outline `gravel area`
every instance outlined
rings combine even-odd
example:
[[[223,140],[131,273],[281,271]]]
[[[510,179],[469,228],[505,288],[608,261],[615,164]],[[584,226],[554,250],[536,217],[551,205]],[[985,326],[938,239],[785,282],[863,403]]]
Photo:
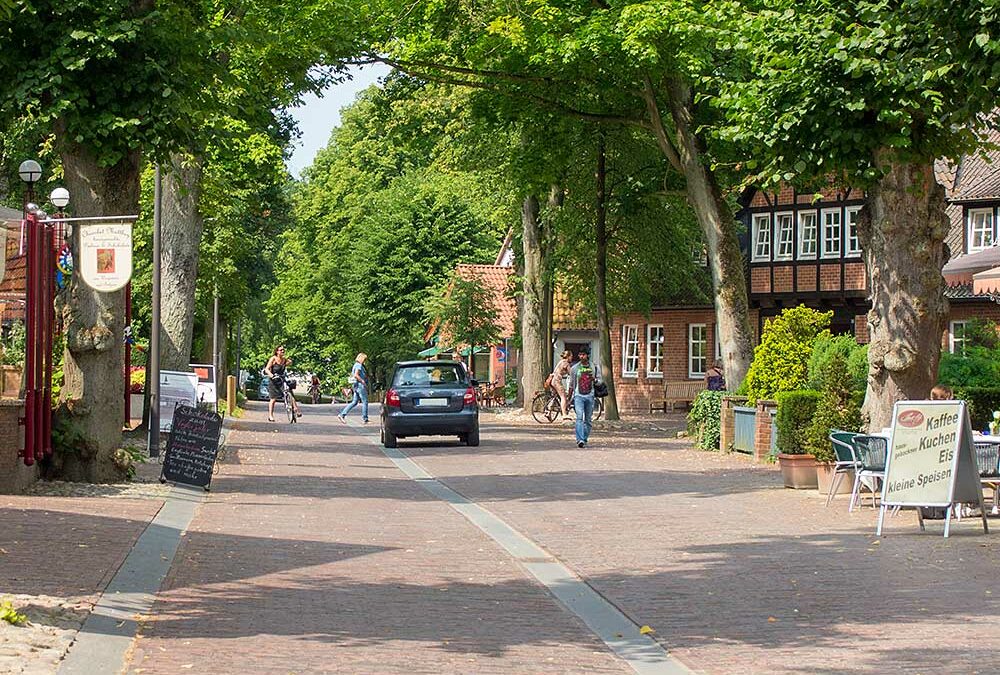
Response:
[[[27,622],[20,625],[13,625],[0,620],[0,673],[47,674],[56,672],[60,661],[90,612],[95,601],[94,597],[63,598],[41,595],[0,595],[0,602],[10,602],[18,612],[27,616]]]

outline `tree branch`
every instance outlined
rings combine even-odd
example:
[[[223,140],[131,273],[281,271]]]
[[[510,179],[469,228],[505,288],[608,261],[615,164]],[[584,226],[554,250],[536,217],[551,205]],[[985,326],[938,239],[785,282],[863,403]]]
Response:
[[[653,85],[648,74],[643,74],[643,98],[646,103],[649,119],[650,128],[667,159],[676,170],[683,174],[683,170],[677,150],[663,123],[662,116]]]

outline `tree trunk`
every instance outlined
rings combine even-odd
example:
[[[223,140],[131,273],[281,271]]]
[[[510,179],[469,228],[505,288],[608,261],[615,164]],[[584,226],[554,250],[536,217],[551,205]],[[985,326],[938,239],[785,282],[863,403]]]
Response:
[[[607,254],[608,244],[607,221],[606,164],[606,150],[603,134],[599,141],[597,163],[597,199],[595,224],[596,246],[596,283],[595,287],[599,336],[599,347],[601,351],[601,363],[602,379],[608,386],[608,395],[605,400],[605,420],[614,421],[620,420],[617,402],[612,363],[611,334],[610,316],[607,303]]]
[[[538,197],[533,195],[525,198],[522,207],[523,248],[524,266],[521,325],[522,351],[521,358],[521,386],[524,392],[523,409],[530,413],[532,399],[536,391],[542,388],[546,374],[544,370],[546,343],[544,321],[544,272],[546,263],[542,243],[542,230]]]
[[[66,339],[64,371],[65,381],[57,414],[61,424],[69,428],[64,445],[52,467],[54,474],[63,479],[96,482],[118,481],[124,478],[128,467],[127,459],[119,452],[122,440],[124,383],[123,370],[124,290],[108,293],[94,291],[84,283],[78,273],[70,277],[62,312]],[[137,214],[139,205],[140,154],[132,150],[114,166],[106,167],[82,147],[61,139],[66,148],[61,155],[66,184],[72,196],[75,214],[79,216],[111,216]],[[75,228],[72,238],[72,248],[75,259],[79,260],[79,228]]]
[[[199,209],[202,172],[202,161],[175,154],[170,157],[170,166],[164,177],[161,233],[163,245],[161,288],[161,368],[165,370],[187,370],[191,359],[196,288],[200,241],[203,228],[203,219]]]
[[[743,382],[753,355],[753,333],[750,322],[744,263],[737,236],[736,222],[722,196],[714,174],[703,162],[704,144],[695,131],[694,103],[690,87],[679,78],[669,78],[666,85],[670,110],[676,133],[676,145],[670,141],[654,100],[650,106],[650,116],[654,131],[665,154],[685,176],[687,196],[701,227],[705,241],[715,294],[716,328],[719,334],[725,375],[728,386],[734,390]]]
[[[554,367],[553,340],[554,301],[556,278],[551,262],[554,254],[556,239],[554,229],[555,212],[564,204],[565,190],[560,185],[552,185],[550,191],[547,202],[547,211],[542,221],[542,239],[544,278],[544,300],[543,323],[547,348],[545,352],[545,358],[543,362],[543,370],[550,373]]]
[[[949,309],[941,270],[946,261],[944,240],[950,229],[946,214],[944,189],[935,181],[932,161],[920,164],[894,162],[888,149],[876,153],[876,162],[888,173],[868,192],[858,229],[870,279],[871,310],[868,315],[870,333],[868,386],[862,415],[866,429],[877,430],[891,425],[893,404],[898,400],[925,399],[936,380],[943,332],[945,328]]]

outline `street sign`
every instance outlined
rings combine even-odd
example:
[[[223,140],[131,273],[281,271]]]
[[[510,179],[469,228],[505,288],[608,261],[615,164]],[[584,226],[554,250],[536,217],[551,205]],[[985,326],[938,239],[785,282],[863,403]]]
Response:
[[[501,347],[497,347],[495,351],[496,353],[496,359],[498,363],[502,363],[506,362],[507,356],[507,352],[506,348]]]
[[[218,401],[215,372],[215,366],[211,364],[189,364],[198,379],[197,388],[197,399],[199,403],[213,404],[213,407]]]
[[[81,276],[85,283],[96,291],[110,292],[119,290],[129,283],[132,275],[132,227],[130,223],[97,222],[79,224],[80,248],[80,258],[79,263]]]
[[[194,372],[171,371],[160,371],[159,390],[160,431],[169,432],[173,421],[174,409],[179,405],[186,405],[192,407],[197,407],[197,391],[198,377]]]
[[[213,411],[203,410],[181,404],[173,412],[173,428],[167,443],[160,480],[202,487],[208,491],[217,455],[222,426],[222,417]]]
[[[988,531],[977,464],[972,444],[972,430],[965,401],[900,401],[895,404],[877,530],[881,536],[885,510],[890,507],[918,507],[919,527],[924,528],[919,507],[942,507],[947,509],[944,537],[949,535],[953,505],[973,502],[980,506],[984,531]]]

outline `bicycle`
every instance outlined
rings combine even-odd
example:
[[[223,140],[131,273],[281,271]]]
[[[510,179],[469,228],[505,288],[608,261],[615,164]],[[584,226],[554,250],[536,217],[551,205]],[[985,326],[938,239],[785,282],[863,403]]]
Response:
[[[282,402],[284,407],[290,424],[296,423],[297,417],[293,392],[297,381],[288,379],[281,377],[283,397]]]
[[[549,424],[555,422],[562,414],[560,397],[552,388],[537,392],[532,401],[532,415],[539,424]],[[603,416],[604,410],[603,398],[595,398],[595,404],[592,419],[599,420]],[[568,410],[573,410],[573,396],[570,395],[567,405]]]

